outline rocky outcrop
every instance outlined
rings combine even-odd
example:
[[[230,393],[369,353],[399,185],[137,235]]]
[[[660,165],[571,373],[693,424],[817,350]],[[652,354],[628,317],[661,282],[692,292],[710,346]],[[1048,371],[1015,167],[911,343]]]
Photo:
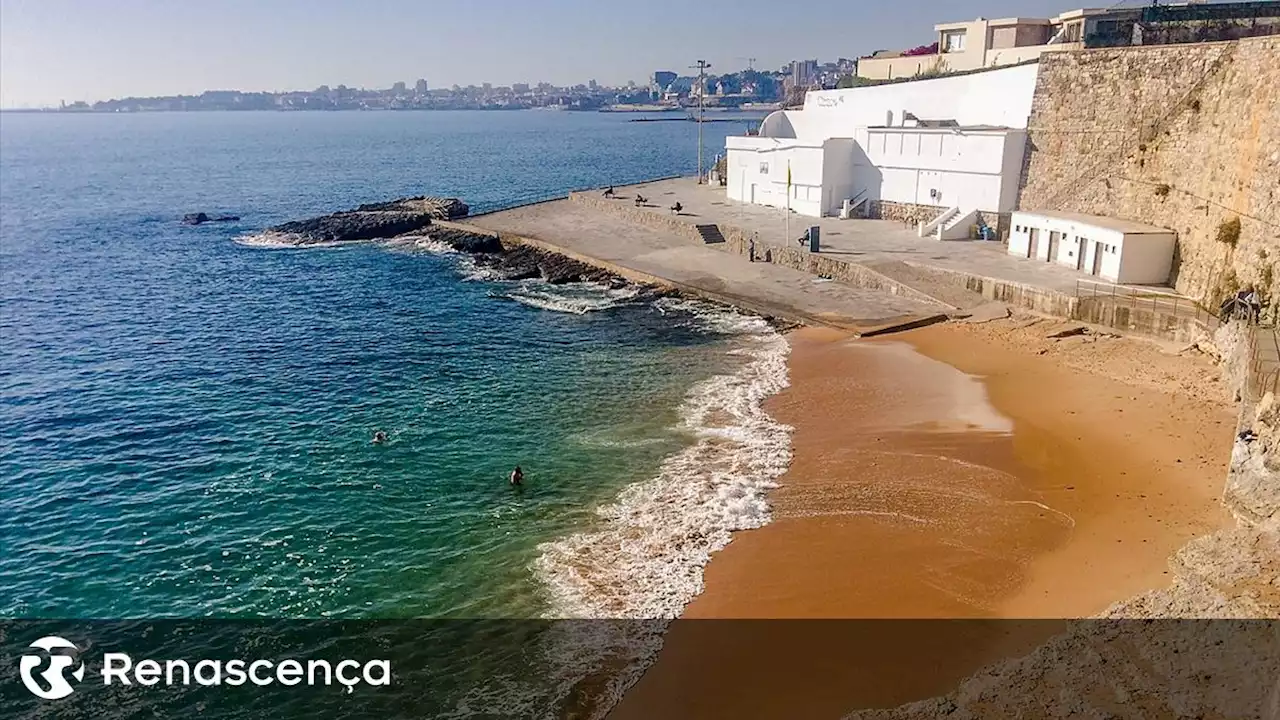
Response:
[[[497,236],[488,234],[471,232],[454,228],[446,228],[435,226],[426,233],[430,239],[446,244],[456,251],[472,254],[496,254],[503,253],[504,249]]]
[[[189,213],[183,216],[182,223],[190,225],[198,225],[209,222],[235,222],[240,220],[240,216],[225,215],[212,217],[202,211],[197,213]]]
[[[611,282],[620,280],[611,273],[575,260],[527,245],[519,245],[502,253],[483,255],[477,258],[479,264],[490,269],[503,279],[514,280],[538,278],[552,284],[561,284],[573,282]]]
[[[433,220],[463,217],[469,212],[468,206],[458,199],[421,196],[359,206],[356,210],[344,211],[305,220],[290,222],[268,228],[266,232],[275,240],[301,246],[382,239],[418,232],[431,225]]]
[[[431,196],[417,196],[378,203],[364,204],[357,207],[355,211],[360,212],[384,212],[388,211],[405,212],[418,212],[425,213],[436,219],[447,220],[465,217],[469,214],[469,205],[456,198],[443,198]]]

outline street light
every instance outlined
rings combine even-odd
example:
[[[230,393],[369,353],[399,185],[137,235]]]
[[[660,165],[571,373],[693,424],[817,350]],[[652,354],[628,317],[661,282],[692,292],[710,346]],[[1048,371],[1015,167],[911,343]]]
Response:
[[[703,184],[703,134],[705,79],[705,70],[712,66],[703,60],[698,60],[696,65],[689,67],[699,69],[698,84],[698,100],[699,104],[698,125],[698,141],[697,180],[698,184]]]

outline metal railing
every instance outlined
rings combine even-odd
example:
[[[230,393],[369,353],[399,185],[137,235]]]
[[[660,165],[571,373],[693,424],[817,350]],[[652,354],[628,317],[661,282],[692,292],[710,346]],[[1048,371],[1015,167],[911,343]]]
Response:
[[[1190,299],[1175,293],[1095,281],[1080,279],[1075,283],[1075,296],[1079,298],[1096,299],[1117,305],[1126,306],[1134,310],[1148,310],[1154,313],[1162,313],[1173,316],[1190,318],[1200,323],[1210,332],[1222,324],[1217,314]]]
[[[1280,393],[1280,338],[1274,325],[1264,326],[1251,322],[1250,347],[1251,353],[1249,375],[1247,386],[1254,400],[1261,399],[1265,392]]]

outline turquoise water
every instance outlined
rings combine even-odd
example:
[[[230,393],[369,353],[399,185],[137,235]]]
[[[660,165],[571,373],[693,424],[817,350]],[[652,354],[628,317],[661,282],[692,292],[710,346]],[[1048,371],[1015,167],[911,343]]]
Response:
[[[608,113],[441,113],[0,115],[0,617],[493,617],[670,615],[697,590],[706,554],[726,542],[728,530],[765,521],[760,495],[785,464],[786,432],[758,411],[759,400],[785,383],[784,344],[760,321],[687,301],[631,302],[624,293],[495,282],[472,276],[465,259],[403,242],[302,251],[253,249],[235,241],[270,224],[390,197],[423,193],[460,196],[480,212],[592,186],[692,172],[697,127],[687,123],[632,123]],[[239,224],[184,227],[176,219],[195,210],[241,215]],[[738,125],[707,125],[707,147],[717,148]],[[505,474],[517,463],[528,472],[524,490],[508,488]],[[368,441],[378,428],[391,436],[382,447]]]

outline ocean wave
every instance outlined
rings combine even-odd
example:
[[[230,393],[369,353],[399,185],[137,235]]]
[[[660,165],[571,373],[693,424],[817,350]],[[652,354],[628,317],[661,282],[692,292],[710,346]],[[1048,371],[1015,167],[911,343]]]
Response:
[[[264,249],[313,249],[330,248],[353,243],[349,241],[336,241],[332,242],[299,244],[295,236],[287,234],[268,231],[264,231],[259,233],[240,236],[233,239],[235,243],[243,246]]]
[[[691,318],[700,329],[706,332],[724,335],[757,335],[773,333],[773,328],[766,319],[758,315],[740,312],[722,305],[698,299],[674,296],[658,298],[652,305],[659,313],[681,315]],[[731,355],[749,353],[749,349],[739,348],[730,351]]]
[[[786,359],[790,346],[765,320],[699,303],[679,308],[691,312],[710,327],[738,330],[737,342],[750,352],[744,365],[735,373],[715,376],[691,388],[681,409],[682,428],[697,438],[693,444],[665,459],[655,477],[622,490],[615,502],[597,509],[602,523],[596,528],[540,545],[532,570],[549,592],[548,618],[675,618],[703,588],[703,570],[711,555],[728,544],[733,531],[761,527],[771,519],[766,495],[789,465],[791,428],[770,418],[763,410],[763,400],[788,386]]]
[[[627,286],[615,288],[595,283],[577,283],[561,286],[551,285],[538,281],[522,283],[517,289],[508,292],[495,294],[495,296],[544,310],[580,315],[609,309],[632,303],[640,294],[641,288],[637,286]]]

